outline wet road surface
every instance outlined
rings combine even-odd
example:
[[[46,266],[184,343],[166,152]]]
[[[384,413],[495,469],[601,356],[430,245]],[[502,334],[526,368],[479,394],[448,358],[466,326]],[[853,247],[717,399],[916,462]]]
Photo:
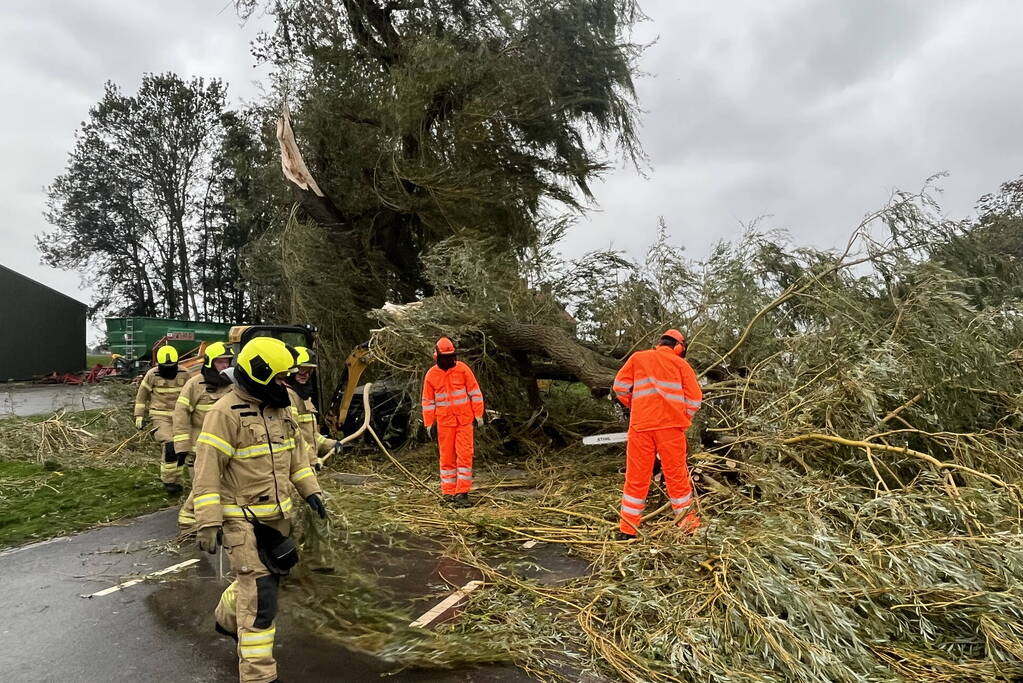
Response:
[[[46,414],[60,410],[77,411],[103,407],[108,404],[99,385],[68,385],[0,384],[0,417],[9,416],[28,416]]]
[[[212,609],[226,583],[216,579],[216,567],[204,554],[198,563],[178,573],[163,576],[161,583],[145,582],[105,596],[81,597],[120,583],[125,577],[157,571],[199,555],[173,553],[167,543],[176,533],[176,510],[165,510],[121,525],[105,527],[75,536],[0,552],[0,577],[5,615],[0,622],[0,681],[70,681],[225,682],[237,680],[234,643],[213,633]],[[393,673],[387,664],[366,655],[351,652],[308,631],[290,620],[285,606],[280,617],[276,651],[281,677],[286,681],[379,681],[427,681],[492,683],[533,680],[515,668],[497,666],[461,671],[408,671]],[[411,564],[430,574],[438,568],[424,557]],[[452,579],[461,580],[464,567],[441,567]],[[403,577],[416,584],[420,577]]]

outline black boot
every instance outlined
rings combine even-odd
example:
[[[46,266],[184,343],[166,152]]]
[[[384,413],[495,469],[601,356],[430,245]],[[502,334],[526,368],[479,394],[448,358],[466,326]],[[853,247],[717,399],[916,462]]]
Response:
[[[219,634],[232,638],[236,643],[238,640],[237,634],[229,631],[225,628],[218,623],[220,622],[215,622],[215,631]]]
[[[469,498],[467,493],[460,493],[455,495],[452,503],[454,507],[459,508],[468,508],[473,506],[473,502]]]
[[[180,484],[172,482],[164,482],[163,485],[167,494],[176,496],[182,494],[183,488]]]
[[[637,537],[633,534],[629,534],[624,532],[619,532],[617,536],[617,541],[626,541],[635,539]]]

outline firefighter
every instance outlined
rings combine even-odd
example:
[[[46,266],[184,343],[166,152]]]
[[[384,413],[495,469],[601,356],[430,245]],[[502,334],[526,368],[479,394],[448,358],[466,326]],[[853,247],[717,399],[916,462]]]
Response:
[[[204,351],[204,361],[200,373],[194,376],[184,385],[175,405],[173,416],[174,444],[179,466],[184,463],[192,467],[194,460],[194,449],[196,440],[201,430],[206,414],[217,400],[228,392],[231,386],[231,381],[223,372],[229,368],[233,357],[233,350],[223,342],[216,342],[207,346]],[[193,504],[194,492],[191,492],[179,511],[178,522],[185,532],[192,527],[195,521]]]
[[[308,449],[307,458],[310,465],[319,470],[323,457],[331,452],[336,458],[342,449],[341,442],[327,437],[320,433],[317,417],[317,413],[312,397],[314,386],[312,378],[317,366],[317,360],[314,350],[302,346],[294,348],[298,355],[296,361],[296,371],[288,376],[287,383],[294,395],[291,409],[301,429]]]
[[[241,682],[267,683],[278,678],[273,652],[279,583],[297,560],[297,548],[289,535],[292,504],[289,481],[321,519],[327,517],[316,475],[303,456],[300,429],[290,409],[291,399],[283,380],[295,361],[290,347],[271,337],[258,337],[245,344],[237,355],[235,365],[229,372],[234,385],[206,415],[196,446],[194,497],[198,549],[213,554],[222,543],[229,556],[235,581],[223,592],[215,611],[216,631],[236,639]]]
[[[165,489],[169,494],[178,495],[182,490],[182,468],[179,464],[173,441],[173,429],[172,420],[175,403],[183,387],[190,377],[189,373],[178,366],[178,352],[173,346],[165,345],[158,349],[156,354],[157,366],[149,369],[140,382],[135,402],[134,413],[136,429],[142,430],[147,411],[152,424],[151,435],[162,447],[162,457],[160,477]]]
[[[694,507],[694,493],[686,461],[687,450],[686,431],[701,405],[702,393],[696,374],[686,360],[687,345],[684,335],[676,329],[666,331],[655,348],[634,353],[616,375],[613,388],[618,399],[629,413],[626,474],[621,507],[619,540],[633,539],[638,531],[656,458],[659,454],[669,498],[680,529],[691,534],[701,525]]]
[[[474,428],[483,425],[484,405],[483,396],[475,376],[466,364],[458,360],[455,346],[449,338],[443,337],[436,343],[434,353],[435,364],[425,375],[422,394],[423,423],[431,437],[437,437],[439,446],[441,490],[447,501],[457,507],[468,507],[473,505],[468,496],[473,480]]]

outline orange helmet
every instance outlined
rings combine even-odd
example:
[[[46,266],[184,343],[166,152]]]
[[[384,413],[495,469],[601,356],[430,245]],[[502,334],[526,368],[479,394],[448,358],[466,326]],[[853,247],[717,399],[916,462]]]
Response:
[[[673,339],[680,344],[685,344],[686,342],[685,336],[677,329],[669,329],[661,336]]]
[[[433,356],[435,360],[438,355],[446,355],[456,353],[456,348],[453,342],[446,336],[440,338],[436,343]]]

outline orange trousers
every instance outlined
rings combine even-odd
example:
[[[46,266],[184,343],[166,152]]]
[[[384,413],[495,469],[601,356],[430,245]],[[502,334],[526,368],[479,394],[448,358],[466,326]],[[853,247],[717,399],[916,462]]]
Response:
[[[473,480],[474,435],[472,423],[465,425],[451,426],[437,425],[437,431],[440,456],[440,473],[442,493],[446,495],[470,492]]]
[[[621,505],[620,532],[636,535],[640,524],[652,476],[655,457],[660,456],[664,478],[674,513],[679,518],[687,512],[693,501],[694,493],[687,465],[687,444],[685,430],[679,427],[645,431],[628,430],[626,475]]]

